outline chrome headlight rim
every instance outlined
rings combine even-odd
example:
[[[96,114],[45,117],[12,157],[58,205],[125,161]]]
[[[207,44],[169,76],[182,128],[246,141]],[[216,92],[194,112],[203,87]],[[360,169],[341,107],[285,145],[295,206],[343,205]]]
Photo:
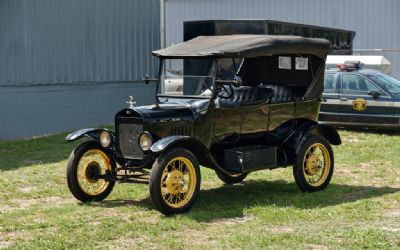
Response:
[[[102,147],[106,147],[105,148],[110,146],[112,141],[111,134],[109,131],[103,130],[105,131],[101,131],[99,135],[99,140]]]
[[[153,139],[150,133],[146,131],[145,131],[141,133],[138,138],[138,143],[140,147],[143,151],[149,151],[151,147],[153,144]]]

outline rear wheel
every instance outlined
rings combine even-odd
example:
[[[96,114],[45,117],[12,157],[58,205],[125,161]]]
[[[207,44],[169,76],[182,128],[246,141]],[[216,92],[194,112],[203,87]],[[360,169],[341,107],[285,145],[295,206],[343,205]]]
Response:
[[[227,184],[233,184],[242,182],[247,176],[248,175],[247,173],[243,174],[228,174],[218,170],[215,170],[216,173],[220,180]]]
[[[198,162],[192,153],[182,148],[176,148],[160,155],[153,164],[150,176],[149,189],[150,187],[150,198],[158,210],[162,213],[168,215],[176,213],[180,213],[188,211],[195,201],[197,197],[200,188],[201,176]]]
[[[302,145],[297,158],[296,164],[293,168],[293,172],[296,183],[300,190],[310,192],[322,190],[328,185],[332,177],[334,168],[334,157],[332,149],[328,141],[324,138],[320,136],[310,136]]]
[[[115,168],[115,164],[101,146],[96,141],[88,141],[75,148],[69,157],[67,165],[67,180],[68,186],[72,194],[79,200],[83,202],[94,201],[100,201],[105,199],[109,195],[113,188],[115,183],[114,181],[108,181],[103,179],[99,179],[98,176],[112,173]]]

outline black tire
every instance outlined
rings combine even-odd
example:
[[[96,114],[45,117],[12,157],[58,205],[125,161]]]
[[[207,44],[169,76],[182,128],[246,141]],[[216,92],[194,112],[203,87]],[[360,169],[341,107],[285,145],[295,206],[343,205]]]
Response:
[[[158,210],[165,215],[169,215],[188,211],[197,198],[199,192],[201,180],[201,175],[198,161],[191,152],[182,148],[174,148],[159,155],[153,164],[150,176],[149,185],[150,197],[153,203]],[[178,188],[177,177],[173,174],[180,172],[174,167],[177,161],[186,161],[186,160],[190,162],[184,162],[185,167],[185,171],[179,171],[183,174]],[[185,188],[183,178],[184,174],[188,174],[189,180],[186,192],[182,192]],[[175,201],[179,203],[175,204],[167,203],[166,199],[171,198],[171,203],[174,197],[176,197]],[[171,187],[176,188],[176,194],[170,191]],[[182,198],[182,205],[177,201]],[[165,176],[164,170],[169,174]],[[164,189],[164,197],[163,194],[162,189]],[[176,185],[174,185],[174,179]],[[165,185],[162,183],[164,181]]]
[[[218,170],[215,170],[215,171],[217,175],[220,180],[227,184],[233,184],[242,182],[246,177],[247,177],[248,173],[243,174],[239,174],[231,175],[225,173]]]
[[[67,182],[69,189],[75,198],[83,202],[96,201],[100,201],[105,199],[111,192],[115,184],[115,181],[107,181],[95,179],[90,179],[93,184],[97,183],[100,181],[104,184],[99,191],[99,193],[90,193],[82,188],[79,181],[78,172],[79,163],[81,159],[86,153],[91,152],[102,152],[101,157],[107,156],[111,165],[106,168],[111,168],[110,171],[113,172],[115,168],[115,164],[101,146],[100,144],[94,141],[88,141],[81,144],[74,149],[70,155],[68,160],[66,174],[67,178]],[[93,161],[89,164],[94,164],[97,162]]]
[[[313,192],[321,190],[325,188],[330,182],[333,174],[334,168],[334,155],[331,146],[328,141],[324,137],[314,135],[309,137],[302,143],[301,147],[297,156],[296,163],[293,168],[293,174],[297,185],[300,190],[306,192]],[[319,157],[314,155],[311,151],[315,151],[317,147],[321,153],[324,160],[324,165],[322,169],[320,166],[321,162]],[[313,173],[312,171],[321,171],[321,175],[317,181],[313,183],[306,178],[310,178],[313,176],[318,177],[318,175]],[[313,157],[317,157],[317,161],[313,161],[310,155]],[[308,167],[307,163],[309,160],[310,167]],[[306,156],[307,153],[309,153],[307,157]],[[306,158],[309,159],[307,162]],[[308,169],[313,169],[311,171]]]

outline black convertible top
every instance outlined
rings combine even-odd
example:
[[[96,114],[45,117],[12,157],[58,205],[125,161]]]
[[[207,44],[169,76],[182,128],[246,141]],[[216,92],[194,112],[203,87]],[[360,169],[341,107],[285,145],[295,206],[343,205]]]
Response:
[[[228,35],[224,36],[200,36],[188,41],[174,45],[170,47],[152,52],[154,56],[167,58],[200,57],[217,57],[250,58],[276,54],[311,54],[325,60],[327,54],[329,49],[329,41],[325,39],[315,38],[307,38],[296,36],[266,35]]]

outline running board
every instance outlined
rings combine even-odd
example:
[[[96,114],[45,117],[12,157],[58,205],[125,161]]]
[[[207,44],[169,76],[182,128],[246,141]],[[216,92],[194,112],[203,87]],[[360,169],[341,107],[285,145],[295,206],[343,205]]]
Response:
[[[225,169],[228,171],[240,173],[246,173],[258,170],[274,168],[278,167],[277,166],[277,147],[259,145],[249,146],[230,149],[224,150],[225,160]]]

